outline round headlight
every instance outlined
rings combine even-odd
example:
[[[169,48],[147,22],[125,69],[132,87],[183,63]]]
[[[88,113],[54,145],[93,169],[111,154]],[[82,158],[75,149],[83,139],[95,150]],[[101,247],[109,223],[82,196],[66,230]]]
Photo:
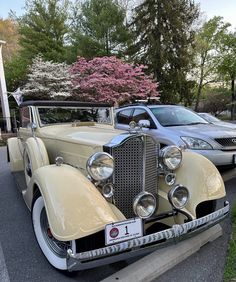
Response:
[[[182,152],[178,147],[174,146],[166,146],[168,147],[164,147],[161,151],[161,155],[164,165],[168,167],[170,170],[174,170],[178,168],[181,164],[182,160]]]
[[[113,157],[107,153],[101,152],[97,152],[99,153],[96,153],[89,158],[87,162],[87,170],[89,174],[94,180],[99,181],[108,179],[112,174],[114,169],[114,164]]]
[[[156,198],[151,193],[145,192],[140,192],[142,193],[138,194],[134,200],[133,207],[134,212],[138,217],[143,218],[147,218],[151,216],[152,216],[156,209]]]
[[[177,185],[171,189],[168,194],[168,198],[172,206],[176,208],[177,209],[181,209],[185,207],[188,202],[189,198],[189,193],[188,189],[184,186],[180,185]]]

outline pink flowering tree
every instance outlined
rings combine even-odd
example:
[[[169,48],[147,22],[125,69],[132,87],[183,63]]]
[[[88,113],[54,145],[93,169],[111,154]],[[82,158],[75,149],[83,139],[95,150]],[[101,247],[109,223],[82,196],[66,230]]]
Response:
[[[126,63],[119,59],[113,56],[114,57],[98,57],[91,60],[86,60],[85,58],[79,57],[76,63],[71,68],[73,88],[73,99],[84,101],[90,101],[107,102],[115,104],[121,104],[125,102],[133,101],[136,99],[145,99],[149,97],[157,97],[159,94],[157,90],[157,83],[153,81],[150,76],[145,75],[144,71],[145,67],[142,65],[136,66]]]

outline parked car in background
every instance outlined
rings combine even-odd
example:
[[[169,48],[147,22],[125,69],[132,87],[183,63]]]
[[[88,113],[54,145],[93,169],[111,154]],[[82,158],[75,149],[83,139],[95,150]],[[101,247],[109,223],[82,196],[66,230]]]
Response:
[[[226,127],[231,129],[235,129],[236,131],[236,124],[229,122],[227,122],[223,121],[208,113],[198,113],[198,115],[199,115],[203,118],[210,123],[217,125]]]
[[[115,125],[116,129],[129,130],[130,121],[134,121],[137,125],[139,122],[144,123],[143,131],[148,134],[149,134],[164,146],[165,145],[174,145],[186,148],[202,155],[209,159],[217,166],[236,166],[236,131],[222,126],[218,126],[210,123],[191,110],[182,106],[172,105],[155,105],[133,104],[120,108],[116,110]]]
[[[21,124],[17,137],[8,139],[7,148],[11,170],[20,185],[25,202],[32,215],[32,225],[41,250],[51,264],[58,269],[72,271],[90,268],[150,252],[157,248],[177,242],[195,235],[224,219],[230,211],[227,201],[216,209],[216,201],[225,196],[224,183],[217,169],[210,161],[198,154],[182,150],[175,146],[168,146],[162,149],[154,138],[139,129],[132,128],[127,132],[114,129],[112,108],[106,104],[97,104],[63,101],[29,101],[20,104]]]

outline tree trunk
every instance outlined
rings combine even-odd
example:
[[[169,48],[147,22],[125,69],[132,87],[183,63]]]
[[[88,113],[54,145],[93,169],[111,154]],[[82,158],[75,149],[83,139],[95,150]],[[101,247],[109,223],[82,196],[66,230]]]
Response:
[[[235,105],[234,106],[235,100],[235,80],[236,79],[232,78],[231,83],[231,103],[232,101],[231,108],[231,120],[232,120],[234,119]]]
[[[203,81],[201,77],[198,87],[197,94],[197,95],[195,107],[195,111],[199,110],[198,109],[200,98],[202,89],[202,85]]]

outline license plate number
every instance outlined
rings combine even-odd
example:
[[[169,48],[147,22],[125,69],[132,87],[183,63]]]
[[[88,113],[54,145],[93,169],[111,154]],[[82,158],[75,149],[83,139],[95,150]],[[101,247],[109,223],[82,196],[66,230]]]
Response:
[[[136,238],[143,236],[143,229],[142,220],[139,218],[135,218],[131,219],[114,223],[108,224],[105,227],[105,241],[106,245],[114,244],[120,242]]]

